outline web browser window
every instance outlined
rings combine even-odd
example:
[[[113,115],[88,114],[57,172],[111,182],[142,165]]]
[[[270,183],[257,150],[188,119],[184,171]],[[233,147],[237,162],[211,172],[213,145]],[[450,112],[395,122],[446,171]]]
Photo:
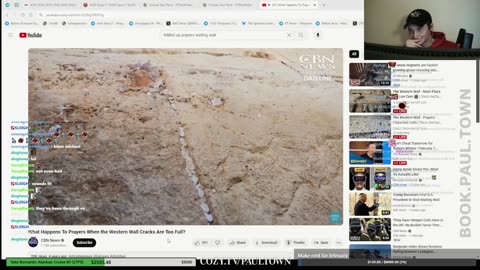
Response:
[[[383,51],[385,44],[370,44],[367,39],[393,39],[368,27],[371,12],[386,8],[377,0],[263,1],[44,1],[2,1],[2,265],[7,266],[196,266],[227,265],[342,266],[365,265],[451,265],[476,266],[479,256],[478,175],[479,93],[479,64],[473,48],[467,58],[434,61],[417,58],[408,62],[393,51]]]

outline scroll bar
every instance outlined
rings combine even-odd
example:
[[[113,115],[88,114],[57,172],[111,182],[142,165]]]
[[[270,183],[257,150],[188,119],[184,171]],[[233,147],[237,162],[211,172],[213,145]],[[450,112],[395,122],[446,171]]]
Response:
[[[480,123],[480,60],[477,60],[476,63],[476,123]]]

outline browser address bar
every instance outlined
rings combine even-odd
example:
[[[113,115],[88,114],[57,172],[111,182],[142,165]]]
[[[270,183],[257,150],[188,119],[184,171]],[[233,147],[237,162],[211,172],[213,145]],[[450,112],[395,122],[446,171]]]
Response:
[[[161,39],[178,40],[192,39],[199,40],[205,40],[222,39],[231,40],[240,39],[263,40],[300,40],[307,39],[307,31],[277,31],[273,30],[267,31],[217,31],[206,30],[208,31],[197,30],[187,31],[189,30],[181,31],[174,31],[165,31],[160,34]]]

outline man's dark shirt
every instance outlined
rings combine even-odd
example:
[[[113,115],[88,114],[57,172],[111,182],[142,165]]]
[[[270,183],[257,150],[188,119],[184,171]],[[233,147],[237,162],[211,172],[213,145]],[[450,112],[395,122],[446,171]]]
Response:
[[[361,155],[361,157],[366,159],[370,161],[372,163],[367,163],[370,164],[374,164],[374,160],[373,157],[369,157],[368,154],[369,153],[364,153],[366,154]]]
[[[376,209],[379,206],[376,204],[372,205],[372,207],[368,207],[366,204],[359,200],[356,204],[354,208],[354,215],[357,216],[369,216],[369,212],[370,212]]]

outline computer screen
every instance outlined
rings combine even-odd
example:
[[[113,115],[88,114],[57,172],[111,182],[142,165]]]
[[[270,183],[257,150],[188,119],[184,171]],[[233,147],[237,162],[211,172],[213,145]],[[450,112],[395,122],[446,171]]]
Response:
[[[185,0],[70,0],[2,1],[2,100],[1,267],[151,267],[270,266],[284,268],[335,266],[453,266],[478,267],[480,257],[478,160],[479,156],[479,39],[478,1],[460,0],[452,8],[444,1],[272,0],[197,1]]]

